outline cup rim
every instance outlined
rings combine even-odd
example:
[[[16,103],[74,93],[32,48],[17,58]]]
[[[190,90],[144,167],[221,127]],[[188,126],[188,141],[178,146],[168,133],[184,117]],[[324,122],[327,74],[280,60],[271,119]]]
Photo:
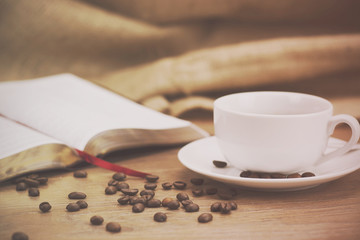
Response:
[[[330,101],[322,97],[310,94],[298,92],[280,91],[248,91],[246,92],[242,92],[225,95],[215,99],[214,104],[214,110],[216,108],[224,112],[231,113],[237,115],[257,117],[278,117],[282,118],[301,117],[305,117],[319,115],[330,111],[332,114],[333,110],[333,106]],[[244,95],[247,94],[273,94],[280,95],[278,94],[285,95],[300,95],[309,98],[315,99],[322,102],[328,106],[322,110],[313,112],[306,113],[292,114],[276,114],[258,113],[254,113],[242,111],[235,111],[232,109],[224,107],[221,103],[225,99],[239,95]]]

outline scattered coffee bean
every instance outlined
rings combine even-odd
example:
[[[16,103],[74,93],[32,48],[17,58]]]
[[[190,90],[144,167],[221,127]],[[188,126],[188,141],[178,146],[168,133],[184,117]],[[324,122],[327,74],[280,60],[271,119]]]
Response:
[[[129,203],[130,197],[127,195],[121,197],[117,200],[120,205],[125,205]]]
[[[166,214],[161,212],[158,212],[154,214],[154,220],[157,222],[165,222],[167,220],[167,216]]]
[[[136,189],[127,189],[123,188],[125,189],[121,189],[121,193],[122,192],[126,195],[131,196],[135,196],[138,192],[140,190]]]
[[[133,205],[132,210],[134,213],[139,213],[144,211],[145,207],[146,206],[142,203],[137,203]]]
[[[32,187],[36,188],[39,187],[40,184],[39,181],[38,181],[34,179],[29,178],[25,178],[24,181],[28,187]]]
[[[175,200],[172,200],[165,205],[171,210],[175,210],[179,208],[180,206],[180,205],[179,201]]]
[[[159,176],[155,175],[146,175],[145,179],[149,182],[156,182],[159,178]]]
[[[43,212],[48,212],[51,208],[51,204],[50,206],[49,202],[43,202],[39,204],[39,209]]]
[[[149,195],[153,197],[155,196],[155,192],[152,190],[143,190],[140,192],[140,196],[144,196]]]
[[[193,195],[199,197],[199,196],[203,196],[204,194],[204,193],[203,189],[195,189],[193,190],[192,191]]]
[[[75,178],[86,178],[87,176],[87,172],[83,170],[78,170],[74,172],[73,175]]]
[[[222,202],[221,204],[220,202],[220,212],[223,214],[227,214],[231,212],[232,208],[230,204]]]
[[[177,189],[178,189],[182,190],[186,188],[187,184],[185,182],[181,181],[175,181],[173,184],[173,186]]]
[[[118,173],[113,174],[112,178],[115,180],[120,181],[124,181],[126,178],[126,174],[120,172],[116,172]]]
[[[198,205],[194,203],[191,203],[185,206],[185,211],[188,212],[195,212],[199,211],[199,205]]]
[[[212,221],[213,217],[212,214],[208,213],[201,213],[203,214],[199,215],[198,220],[198,222],[202,223],[206,223]]]
[[[193,201],[192,201],[188,199],[189,200],[185,200],[181,201],[182,206],[185,207],[188,205],[193,203]]]
[[[96,216],[92,216],[90,219],[91,224],[94,225],[100,225],[102,224],[104,220],[103,217],[95,215]]]
[[[170,182],[166,182],[162,184],[163,189],[166,190],[170,190],[172,188],[172,184]]]
[[[44,185],[47,184],[48,180],[48,178],[46,177],[40,177],[36,179],[39,183],[40,185]]]
[[[219,168],[223,168],[227,166],[227,162],[218,160],[213,160],[213,163],[215,167]]]
[[[204,179],[202,178],[191,178],[190,181],[193,185],[202,185],[204,183]]]
[[[301,175],[298,173],[295,173],[287,175],[287,178],[301,178]]]
[[[129,189],[130,188],[129,184],[128,184],[124,182],[121,182],[116,185],[116,186],[119,191],[121,191],[123,189]]]
[[[75,203],[79,205],[80,209],[84,209],[88,207],[88,205],[86,201],[82,200],[79,200]]]
[[[108,181],[108,186],[117,186],[119,183],[119,181],[112,179]]]
[[[146,183],[144,186],[145,189],[148,190],[155,190],[157,186],[157,184],[153,183]]]
[[[146,201],[144,202],[147,202],[153,198],[153,196],[151,195],[144,195],[140,197],[142,198]]]
[[[310,172],[305,172],[300,176],[303,177],[313,177],[316,175],[314,173]]]
[[[135,196],[131,196],[129,202],[130,205],[135,205],[137,203],[141,203],[145,205],[147,201],[142,197]]]
[[[176,196],[176,197],[180,202],[184,200],[188,200],[189,198],[188,194],[184,192],[180,192],[182,193],[178,193]]]
[[[121,231],[121,227],[119,223],[115,222],[110,222],[106,224],[106,230],[110,232],[119,232]]]
[[[216,194],[218,190],[216,189],[218,188],[215,188],[211,187],[213,188],[208,188],[205,190],[208,195],[212,195]]]
[[[29,188],[28,191],[28,195],[32,197],[39,196],[40,194],[39,189],[37,188],[31,187],[33,188]]]
[[[152,208],[157,208],[161,206],[161,201],[158,199],[150,199],[147,203],[147,207]]]
[[[165,198],[162,200],[162,205],[163,207],[167,207],[168,203],[174,200],[173,198],[167,198],[169,197]]]
[[[12,234],[12,238],[10,239],[15,240],[27,240],[29,239],[28,235],[23,232],[16,232]]]
[[[220,202],[217,202],[213,203],[210,207],[210,211],[213,212],[219,212],[220,211],[220,207],[221,203]]]
[[[240,173],[240,177],[250,178],[249,177],[251,176],[252,172],[250,171],[243,171]]]
[[[271,178],[277,179],[286,178],[286,175],[285,174],[277,173],[271,173]]]
[[[231,207],[231,210],[236,210],[238,207],[236,203],[234,202],[230,202],[228,203]]]
[[[17,183],[16,187],[16,191],[24,191],[28,188],[27,187],[26,183],[22,182],[18,182],[20,183]]]
[[[113,186],[109,186],[105,188],[105,194],[108,195],[112,195],[117,193],[117,187]]]
[[[68,194],[68,198],[71,199],[84,199],[86,198],[86,194],[81,192],[72,192]]]
[[[69,203],[66,207],[67,211],[72,212],[78,211],[80,210],[80,206],[76,203]]]

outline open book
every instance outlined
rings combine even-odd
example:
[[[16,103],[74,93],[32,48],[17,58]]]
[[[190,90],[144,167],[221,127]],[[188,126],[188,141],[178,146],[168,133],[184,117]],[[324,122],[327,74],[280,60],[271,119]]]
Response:
[[[13,81],[0,83],[0,181],[4,180],[17,175],[36,170],[55,168],[62,168],[72,165],[81,160],[75,149],[82,151],[94,156],[103,156],[113,151],[131,148],[156,145],[169,145],[185,143],[208,135],[208,133],[188,121],[183,120],[166,115],[147,108],[90,82],[70,74],[62,74],[37,79],[18,81]]]

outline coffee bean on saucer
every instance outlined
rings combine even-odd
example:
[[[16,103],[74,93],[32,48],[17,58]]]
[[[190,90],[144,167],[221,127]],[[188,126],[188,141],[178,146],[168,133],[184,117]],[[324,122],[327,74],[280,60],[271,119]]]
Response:
[[[213,160],[213,163],[215,167],[219,168],[223,168],[227,166],[227,162],[218,160]]]
[[[146,183],[144,186],[145,189],[148,190],[155,190],[157,186],[157,184],[153,183]]]
[[[184,200],[188,200],[189,198],[188,194],[184,192],[181,192],[177,194],[176,197],[180,202]]]
[[[301,177],[313,177],[316,175],[314,173],[310,172],[305,172],[303,173],[302,173]]]
[[[117,187],[113,186],[109,186],[105,188],[105,194],[108,195],[112,195],[117,193]]]
[[[68,198],[71,199],[84,199],[86,198],[86,194],[81,192],[72,192],[68,194]]]
[[[133,196],[137,194],[139,190],[137,189],[121,189],[121,193],[122,192],[126,195]]]
[[[150,174],[148,175],[146,175],[145,178],[148,182],[156,182],[159,178],[159,176]]]
[[[199,205],[198,205],[194,203],[191,203],[185,206],[185,211],[188,212],[195,212],[199,211]]]
[[[154,214],[154,217],[153,217],[156,222],[165,222],[167,220],[167,216],[166,214],[161,212],[158,212]]]
[[[86,201],[82,200],[79,200],[75,203],[78,204],[81,209],[84,209],[88,207],[88,205]]]
[[[76,203],[69,203],[66,207],[67,211],[72,212],[78,211],[80,210],[80,206]]]
[[[181,181],[175,181],[173,184],[173,186],[177,189],[178,189],[182,190],[186,188],[187,184],[185,182]]]
[[[257,173],[259,174],[259,178],[268,179],[272,178],[271,177],[271,175],[272,174],[268,173],[260,172],[262,173]]]
[[[39,189],[37,188],[31,187],[33,188],[29,188],[28,191],[28,195],[32,197],[35,197],[40,195]]]
[[[90,219],[91,224],[94,225],[100,225],[102,224],[104,220],[103,217],[95,215],[96,216],[92,216]]]
[[[26,183],[22,182],[18,182],[20,183],[17,183],[16,187],[16,191],[25,191],[26,190],[28,186],[27,187]]]
[[[23,232],[16,232],[12,234],[12,238],[10,239],[15,240],[27,240],[29,239],[28,235]]]
[[[213,219],[213,218],[212,214],[208,213],[201,213],[203,214],[199,215],[198,220],[198,222],[202,223],[206,223],[212,221]]]
[[[86,178],[87,176],[87,172],[83,170],[78,170],[74,172],[73,175],[75,178]]]
[[[285,174],[277,173],[271,173],[271,178],[277,179],[286,178],[287,176]]]
[[[166,182],[162,184],[163,189],[166,190],[170,190],[172,188],[172,184],[170,182]]]
[[[249,177],[251,176],[252,172],[247,170],[248,171],[243,171],[240,173],[240,177],[250,178]]]
[[[116,172],[118,173],[113,174],[112,178],[115,180],[120,181],[124,181],[126,178],[126,174],[125,174],[121,172]]]
[[[43,202],[39,204],[39,209],[43,212],[48,212],[51,208],[51,204],[50,206],[49,202]]]
[[[137,203],[133,205],[132,210],[134,213],[139,213],[144,211],[145,207],[146,206],[142,203]]]
[[[106,230],[110,232],[120,232],[121,230],[121,225],[119,223],[115,222],[110,222],[106,224]]]
[[[204,183],[204,179],[202,178],[191,178],[190,181],[193,185],[202,185]]]
[[[295,173],[287,175],[287,178],[301,178],[301,175],[298,173]]]

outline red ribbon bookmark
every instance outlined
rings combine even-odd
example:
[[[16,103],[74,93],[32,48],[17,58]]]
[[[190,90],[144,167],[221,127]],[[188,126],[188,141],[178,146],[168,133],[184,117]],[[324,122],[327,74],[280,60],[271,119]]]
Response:
[[[117,165],[91,155],[83,151],[81,151],[77,149],[75,149],[79,156],[87,162],[94,165],[98,166],[105,169],[111,170],[117,172],[121,172],[125,174],[130,176],[143,177],[143,179],[146,175],[150,175],[149,173],[145,173]]]

